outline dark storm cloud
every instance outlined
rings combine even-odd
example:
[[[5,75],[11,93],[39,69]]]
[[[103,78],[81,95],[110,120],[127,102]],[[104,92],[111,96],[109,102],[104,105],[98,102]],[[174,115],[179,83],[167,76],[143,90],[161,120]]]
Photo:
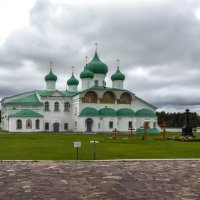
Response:
[[[107,78],[108,82],[107,86],[111,84],[110,77],[116,69],[116,59],[121,58],[120,70],[126,75],[125,86],[137,95],[154,104],[160,107],[167,105],[177,107],[177,105],[199,105],[198,100],[200,97],[199,87],[200,81],[200,70],[199,66],[200,62],[200,21],[195,17],[195,13],[200,7],[199,1],[175,0],[171,0],[161,1],[157,0],[126,1],[116,1],[115,4],[106,2],[97,5],[92,2],[81,3],[78,5],[57,3],[56,1],[38,0],[30,12],[30,25],[14,32],[9,36],[2,47],[0,47],[0,70],[6,68],[11,70],[21,69],[26,66],[30,73],[25,75],[33,82],[37,82],[37,84],[25,84],[20,91],[27,91],[33,89],[43,89],[44,85],[43,80],[44,75],[48,72],[48,60],[54,61],[54,70],[59,78],[58,87],[65,88],[66,79],[70,76],[71,70],[71,66],[74,65],[77,76],[83,68],[84,64],[84,58],[87,54],[91,59],[94,53],[94,48],[93,44],[97,41],[100,45],[98,50],[100,57],[109,67],[109,72]],[[1,92],[1,98],[8,94],[13,95],[12,81],[4,83],[6,90]],[[23,75],[19,74],[11,80],[14,80]],[[38,79],[39,76],[41,83]]]

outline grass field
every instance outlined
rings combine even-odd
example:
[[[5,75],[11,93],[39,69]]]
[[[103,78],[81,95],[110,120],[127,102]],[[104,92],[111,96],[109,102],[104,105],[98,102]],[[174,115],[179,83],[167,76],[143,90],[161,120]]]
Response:
[[[105,159],[142,159],[147,158],[151,159],[155,158],[200,158],[200,142],[188,142],[166,141],[163,140],[162,135],[152,135],[147,137],[148,140],[142,141],[141,136],[134,136],[133,139],[128,139],[128,135],[119,135],[116,140],[112,140],[111,135],[99,134],[94,135],[82,134],[49,134],[46,133],[42,134],[0,134],[0,160],[76,160],[76,149],[73,145],[74,141],[81,141],[81,148],[79,148],[79,160],[89,160],[93,159],[93,145],[89,143],[92,140],[97,140],[100,142],[96,146],[96,159],[100,160]],[[176,133],[170,133],[171,136],[178,134]],[[200,133],[196,136],[199,137]]]

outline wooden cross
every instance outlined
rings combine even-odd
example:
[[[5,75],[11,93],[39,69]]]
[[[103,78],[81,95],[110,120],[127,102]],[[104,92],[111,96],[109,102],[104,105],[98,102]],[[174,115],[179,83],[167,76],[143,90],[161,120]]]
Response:
[[[161,123],[163,124],[159,124],[159,125],[163,131],[163,137],[165,141],[166,139],[166,127],[169,127],[170,126],[169,122],[164,121],[164,122]]]
[[[144,122],[144,123],[143,127],[140,128],[144,128],[144,133],[142,137],[143,141],[147,138],[147,132],[146,132],[149,127],[150,129],[149,124],[149,122]]]
[[[115,139],[116,139],[116,136],[119,131],[115,128],[112,130],[112,138]]]
[[[127,129],[130,130],[131,133],[130,138],[132,138],[133,134],[133,133],[135,130],[132,126]]]

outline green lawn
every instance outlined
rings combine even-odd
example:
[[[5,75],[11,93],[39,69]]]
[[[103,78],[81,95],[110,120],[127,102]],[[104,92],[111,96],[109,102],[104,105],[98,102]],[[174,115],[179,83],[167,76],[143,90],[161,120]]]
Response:
[[[187,142],[165,141],[162,139],[162,135],[154,135],[148,136],[146,141],[142,141],[140,136],[134,136],[132,140],[128,139],[128,135],[122,135],[118,136],[116,140],[113,140],[110,135],[100,134],[95,135],[77,134],[49,134],[46,133],[42,134],[0,134],[0,160],[76,160],[76,150],[73,146],[73,141],[81,141],[82,146],[79,150],[79,160],[89,160],[93,159],[93,146],[90,142],[90,140],[97,140],[100,142],[96,146],[96,159],[127,159],[160,158],[200,158],[200,142]],[[178,135],[174,133],[169,135]],[[200,133],[196,136],[199,137]]]

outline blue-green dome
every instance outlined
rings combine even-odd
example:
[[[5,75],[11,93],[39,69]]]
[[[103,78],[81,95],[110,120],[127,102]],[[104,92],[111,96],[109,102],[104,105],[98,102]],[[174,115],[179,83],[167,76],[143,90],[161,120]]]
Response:
[[[78,85],[79,83],[79,81],[75,78],[73,74],[72,75],[70,79],[68,79],[67,84],[70,85]]]
[[[95,55],[91,61],[91,62],[88,63],[88,66],[89,70],[93,72],[93,73],[104,74],[106,75],[108,71],[108,69],[107,65],[100,60],[97,54],[97,52],[95,52]]]
[[[90,117],[94,116],[98,116],[98,112],[95,108],[87,107],[83,109],[80,114],[81,118],[83,116],[92,116]]]
[[[114,109],[110,108],[103,108],[99,110],[99,115],[104,116],[116,116],[116,111]]]
[[[57,76],[54,74],[53,73],[51,68],[49,74],[45,76],[45,81],[56,81],[57,80]]]
[[[82,79],[87,78],[91,78],[91,80],[94,76],[93,72],[89,70],[87,63],[84,69],[85,70],[80,73],[80,78]]]
[[[119,109],[117,112],[117,115],[120,116],[131,116],[129,117],[135,116],[135,112],[132,110],[128,108],[121,108],[123,109]]]
[[[112,81],[119,80],[125,80],[125,75],[121,73],[119,69],[117,69],[117,70],[111,77]]]
[[[152,110],[144,108],[145,109],[141,109],[136,112],[136,116],[145,117],[156,117],[156,115]]]

